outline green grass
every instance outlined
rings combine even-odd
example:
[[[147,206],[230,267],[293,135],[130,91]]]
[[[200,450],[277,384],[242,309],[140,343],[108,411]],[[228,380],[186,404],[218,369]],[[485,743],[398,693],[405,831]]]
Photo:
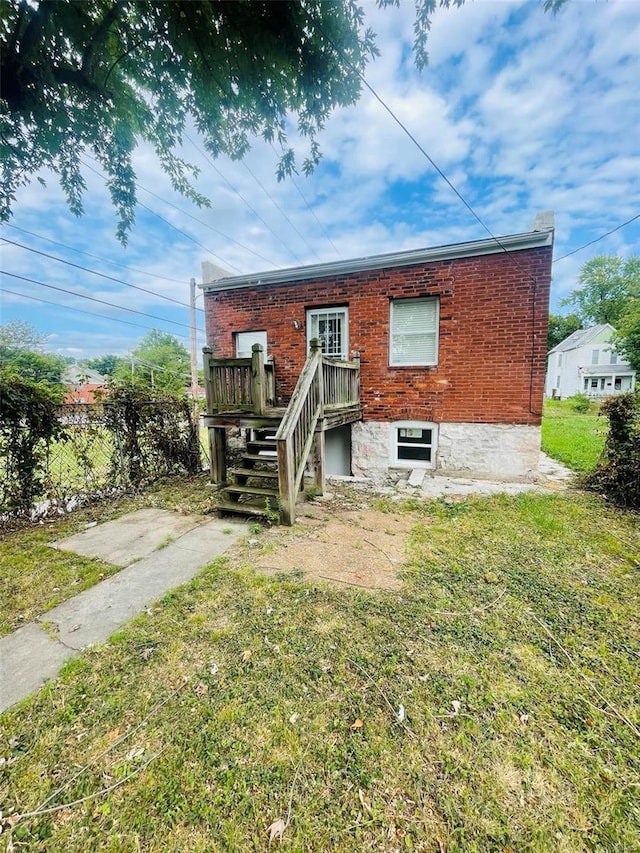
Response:
[[[74,512],[63,519],[49,519],[40,524],[20,524],[15,529],[4,531],[0,546],[0,636],[5,635],[120,569],[99,560],[53,549],[51,543],[82,530],[90,523],[105,521],[127,512],[147,506],[193,513],[205,513],[211,509],[213,491],[206,476],[187,478],[175,478],[158,484],[143,495],[102,502]],[[168,536],[162,547],[170,544]]]
[[[55,813],[19,821],[12,831],[16,850],[76,853],[94,851],[267,851],[269,825],[291,813],[280,847],[292,851],[420,851],[456,853],[627,851],[640,849],[640,741],[630,728],[640,724],[637,678],[640,650],[639,601],[640,533],[637,516],[614,510],[595,496],[528,494],[449,502],[380,503],[379,508],[409,512],[413,523],[402,590],[377,594],[308,584],[297,575],[260,576],[251,569],[251,548],[213,563],[191,583],[173,592],[101,647],[91,649],[67,665],[62,677],[0,719],[4,779],[0,793],[4,815],[32,810],[53,793],[49,806],[72,802],[132,777],[111,792]],[[272,538],[286,546],[286,530]],[[402,723],[396,715],[401,704],[407,713]]]
[[[593,468],[602,451],[608,427],[606,418],[598,416],[596,405],[589,412],[582,414],[573,410],[567,401],[549,401],[545,402],[544,414],[542,424],[542,451],[579,473],[587,472]]]

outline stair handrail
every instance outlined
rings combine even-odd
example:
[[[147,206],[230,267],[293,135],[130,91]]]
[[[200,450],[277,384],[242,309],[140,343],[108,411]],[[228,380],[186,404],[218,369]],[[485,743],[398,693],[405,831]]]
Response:
[[[296,497],[302,481],[307,460],[312,447],[317,423],[324,413],[323,362],[321,342],[316,337],[310,341],[310,351],[276,435],[278,463],[280,510],[284,524],[292,524],[295,518],[295,507]]]

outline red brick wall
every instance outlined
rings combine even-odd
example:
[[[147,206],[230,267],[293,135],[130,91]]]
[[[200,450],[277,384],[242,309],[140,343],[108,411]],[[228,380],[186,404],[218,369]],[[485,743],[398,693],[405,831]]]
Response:
[[[277,285],[205,293],[205,306],[208,343],[218,358],[234,357],[234,332],[266,329],[269,354],[275,357],[278,396],[287,402],[304,362],[306,346],[306,308],[348,305],[349,311],[349,349],[361,353],[361,386],[365,420],[383,421],[413,419],[441,422],[466,422],[540,424],[545,368],[550,279],[551,247],[533,249],[359,273],[301,283]],[[394,298],[433,295],[440,297],[439,357],[437,367],[389,367],[389,332],[390,300]],[[298,321],[302,327],[296,331],[293,321]]]

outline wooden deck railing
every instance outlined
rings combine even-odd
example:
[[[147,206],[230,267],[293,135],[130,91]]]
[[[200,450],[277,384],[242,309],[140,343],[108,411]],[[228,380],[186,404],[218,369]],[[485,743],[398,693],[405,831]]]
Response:
[[[359,405],[359,362],[347,362],[330,359],[322,354],[320,340],[312,339],[310,347],[310,352],[276,436],[278,455],[280,506],[283,523],[292,524],[295,518],[295,505],[297,493],[300,487],[309,455],[315,445],[314,460],[316,486],[321,494],[324,489],[324,432],[315,429],[327,410]]]
[[[275,371],[273,363],[264,362],[263,350],[261,344],[255,344],[252,349],[252,358],[213,359],[211,348],[203,349],[207,414],[213,414],[220,411],[247,411],[259,415],[263,415],[268,404],[272,406],[275,398]]]
[[[353,362],[339,361],[323,356],[322,362],[324,394],[324,403],[326,408],[351,406],[358,405],[360,401],[360,368],[359,359]]]
[[[299,378],[283,419],[276,434],[277,445],[280,506],[282,521],[286,524],[292,524],[295,518],[295,507],[296,497],[303,478],[306,462],[314,440],[316,426],[323,413],[324,399],[321,343],[316,339],[312,339],[310,353]]]

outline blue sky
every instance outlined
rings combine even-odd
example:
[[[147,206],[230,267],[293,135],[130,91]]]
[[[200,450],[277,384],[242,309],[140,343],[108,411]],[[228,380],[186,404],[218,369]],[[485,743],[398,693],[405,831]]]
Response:
[[[203,169],[196,186],[213,201],[211,209],[199,209],[173,192],[148,147],[139,147],[134,161],[143,207],[125,250],[115,239],[115,217],[100,177],[86,170],[85,216],[77,220],[67,209],[54,175],[44,175],[46,189],[35,181],[18,195],[11,227],[3,227],[3,237],[159,294],[143,292],[5,243],[1,245],[3,270],[150,314],[160,319],[129,313],[7,276],[2,278],[2,322],[26,320],[47,337],[46,349],[79,359],[109,353],[127,354],[152,327],[175,333],[188,346],[189,310],[159,297],[188,302],[190,277],[201,282],[201,261],[208,260],[233,272],[248,272],[485,238],[487,233],[366,89],[356,107],[335,112],[319,139],[324,158],[314,175],[278,183],[275,177],[276,153],[258,140],[243,164],[221,158],[213,165],[185,138],[183,156]],[[556,16],[543,13],[541,3],[477,2],[435,14],[429,41],[430,66],[419,74],[408,57],[412,40],[413,2],[401,1],[400,8],[377,9],[373,2],[365,2],[367,24],[377,32],[381,56],[369,66],[367,78],[496,236],[528,231],[537,211],[555,210],[556,234],[551,310],[558,310],[559,300],[574,287],[581,265],[596,254],[640,254],[640,219],[576,254],[560,258],[640,213],[640,2],[570,3]],[[204,342],[202,312],[198,312],[200,347]],[[292,135],[302,160],[306,147]],[[27,296],[62,304],[43,304]]]

